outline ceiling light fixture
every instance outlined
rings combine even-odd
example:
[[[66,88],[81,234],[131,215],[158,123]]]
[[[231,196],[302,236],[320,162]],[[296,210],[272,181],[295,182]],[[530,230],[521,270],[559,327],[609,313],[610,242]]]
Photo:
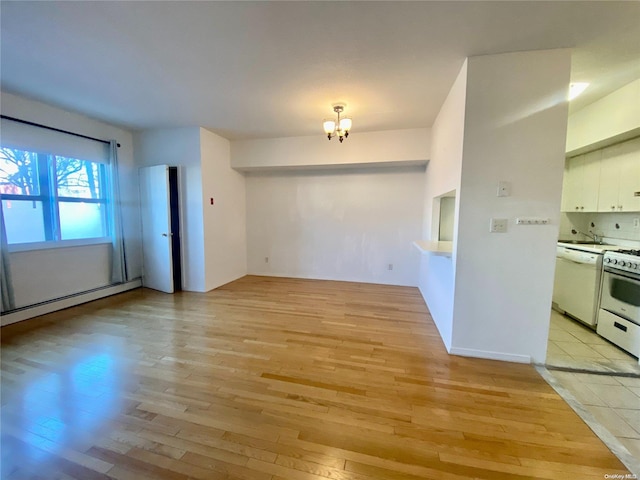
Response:
[[[340,118],[341,113],[343,112],[346,105],[342,104],[336,104],[332,106],[334,111],[337,115],[337,120],[325,119],[323,123],[324,130],[329,140],[334,136],[338,136],[340,143],[342,143],[344,139],[348,137],[352,124],[351,118],[347,117]]]
[[[570,101],[572,100],[581,94],[589,85],[589,83],[583,82],[577,82],[575,83],[571,83],[569,87],[569,95],[568,100]]]

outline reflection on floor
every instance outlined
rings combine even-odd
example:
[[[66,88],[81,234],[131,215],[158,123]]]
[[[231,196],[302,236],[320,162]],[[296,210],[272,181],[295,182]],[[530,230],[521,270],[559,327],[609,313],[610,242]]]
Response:
[[[640,375],[640,366],[637,359],[609,342],[581,323],[552,310],[546,362],[547,366],[565,367],[573,369],[601,372],[635,373]]]
[[[637,462],[636,469],[640,468],[640,366],[637,359],[610,343],[582,324],[552,310],[547,356],[547,368],[552,380],[568,391],[576,400],[565,398],[570,405],[580,403],[574,408],[619,458],[624,461],[615,440],[624,446]],[[554,367],[597,372],[597,374],[555,370]],[[588,413],[583,416],[581,410]],[[602,428],[606,430],[601,436]]]

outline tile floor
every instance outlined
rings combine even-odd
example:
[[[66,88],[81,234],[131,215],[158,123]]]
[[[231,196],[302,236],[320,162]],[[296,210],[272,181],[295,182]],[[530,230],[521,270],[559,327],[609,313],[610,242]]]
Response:
[[[547,365],[548,373],[577,400],[586,411],[590,413],[597,423],[617,439],[640,465],[640,366],[637,359],[600,337],[586,326],[552,310],[547,357]],[[554,370],[555,367],[595,372],[598,374],[571,371]],[[616,453],[615,445],[608,445]]]
[[[563,387],[567,389],[586,410],[625,447],[640,462],[640,377],[624,377],[609,375],[598,375],[549,370],[549,372]]]
[[[547,366],[561,367],[599,372],[611,372],[640,374],[640,365],[637,359],[598,335],[591,329],[579,322],[552,310],[546,362]]]

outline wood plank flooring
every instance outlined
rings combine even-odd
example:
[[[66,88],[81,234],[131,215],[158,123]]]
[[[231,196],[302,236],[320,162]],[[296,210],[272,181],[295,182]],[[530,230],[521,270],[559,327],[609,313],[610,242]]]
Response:
[[[244,479],[248,480],[501,479],[599,479],[629,472],[531,366],[448,356],[417,288],[248,276],[207,294],[183,293],[172,295],[141,289],[3,328],[2,332],[2,473],[2,479]]]

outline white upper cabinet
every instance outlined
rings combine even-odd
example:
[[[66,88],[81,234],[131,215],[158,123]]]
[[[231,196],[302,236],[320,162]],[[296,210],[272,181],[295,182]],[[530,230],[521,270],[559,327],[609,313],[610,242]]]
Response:
[[[567,160],[565,162],[562,193],[561,210],[564,212],[568,212],[579,211],[578,200],[579,195],[579,185],[581,182],[578,178],[578,172],[575,166],[579,162],[583,162],[584,154]],[[578,208],[574,210],[574,206]]]
[[[562,207],[562,211],[567,212],[593,212],[598,211],[598,199],[601,163],[601,151],[597,150],[589,153],[577,156],[566,161],[563,184]]]
[[[640,137],[619,144],[604,148],[602,152],[600,182],[598,200],[598,212],[621,212],[640,211]]]

